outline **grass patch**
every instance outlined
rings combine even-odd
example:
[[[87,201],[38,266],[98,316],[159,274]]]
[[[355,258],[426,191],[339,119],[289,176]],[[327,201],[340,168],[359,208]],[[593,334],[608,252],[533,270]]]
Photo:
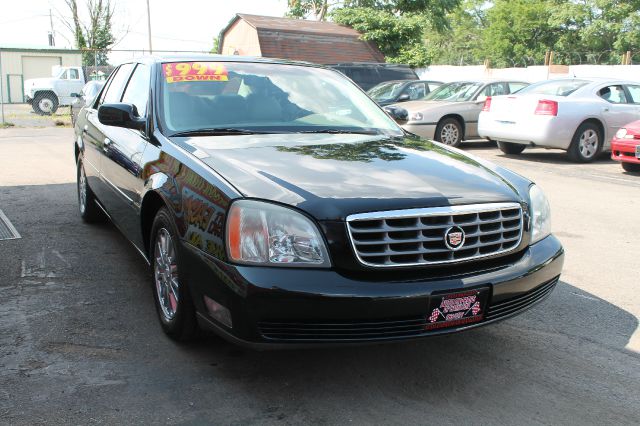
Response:
[[[14,123],[8,122],[3,122],[1,123],[0,124],[0,128],[10,128],[15,126]]]

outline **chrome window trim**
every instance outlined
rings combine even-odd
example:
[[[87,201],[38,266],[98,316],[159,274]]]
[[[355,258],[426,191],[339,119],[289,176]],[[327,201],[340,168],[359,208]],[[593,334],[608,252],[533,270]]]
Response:
[[[491,203],[447,206],[427,208],[382,211],[354,214],[347,216],[345,224],[352,249],[357,259],[361,265],[376,268],[399,268],[417,266],[429,266],[464,263],[481,259],[494,257],[512,252],[519,248],[522,242],[525,224],[525,209],[522,204],[515,202],[502,202],[500,203]],[[432,216],[453,215],[458,215],[472,213],[479,213],[516,208],[520,210],[520,229],[517,243],[511,248],[485,254],[476,255],[468,258],[437,261],[389,264],[381,264],[366,262],[360,255],[357,249],[349,223],[364,220],[373,220],[415,218]]]

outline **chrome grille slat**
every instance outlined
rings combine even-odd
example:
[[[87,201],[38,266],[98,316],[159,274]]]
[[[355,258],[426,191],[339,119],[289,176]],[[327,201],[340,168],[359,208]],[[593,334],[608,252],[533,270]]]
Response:
[[[347,226],[352,245],[359,261],[364,265],[377,267],[427,265],[459,262],[511,252],[518,247],[522,237],[523,227],[523,215],[521,206],[516,203],[492,203],[484,204],[380,212],[351,215],[347,219]],[[444,240],[446,230],[454,225],[464,229],[466,243],[459,249],[455,251],[446,247]]]

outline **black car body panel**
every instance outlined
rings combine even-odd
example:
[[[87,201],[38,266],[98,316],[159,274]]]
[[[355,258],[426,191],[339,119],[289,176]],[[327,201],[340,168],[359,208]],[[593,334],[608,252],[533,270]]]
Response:
[[[121,231],[149,262],[150,229],[155,214],[163,205],[170,211],[180,237],[182,268],[201,324],[232,340],[259,348],[315,344],[377,342],[421,337],[474,327],[516,314],[546,296],[557,282],[565,256],[561,244],[551,235],[531,245],[528,190],[532,182],[515,173],[440,144],[408,136],[400,137],[382,135],[285,133],[281,134],[175,137],[166,136],[158,125],[157,109],[161,107],[156,98],[161,62],[180,59],[151,57],[135,62],[128,72],[144,64],[151,74],[146,129],[141,131],[104,125],[98,121],[96,108],[115,79],[112,75],[97,100],[81,110],[75,129],[75,159],[82,159],[90,186],[98,202]],[[390,268],[383,270],[361,264],[354,254],[345,219],[355,213],[513,201],[522,207],[523,227],[518,246],[509,254],[447,265]],[[294,208],[316,223],[325,241],[331,262],[331,268],[296,268],[242,265],[231,263],[225,243],[225,227],[230,206],[237,199],[258,199]],[[479,323],[428,331],[423,325],[431,299],[438,293],[480,288],[489,292],[487,317]],[[231,311],[232,328],[217,322],[205,307],[205,295]],[[261,59],[215,57],[214,61],[280,63]],[[189,60],[212,60],[209,55]]]
[[[318,220],[343,220],[351,213],[449,205],[522,200],[515,188],[497,173],[465,155],[450,150],[438,144],[409,137],[390,139],[383,136],[350,135],[302,134],[295,135],[263,135],[196,137],[180,140],[203,153],[201,160],[213,168],[235,186],[246,197],[272,200],[300,208]]]

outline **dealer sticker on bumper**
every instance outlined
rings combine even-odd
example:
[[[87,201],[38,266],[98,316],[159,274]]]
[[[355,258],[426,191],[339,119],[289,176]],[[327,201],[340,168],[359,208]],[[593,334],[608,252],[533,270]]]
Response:
[[[488,288],[484,288],[458,292],[431,296],[427,320],[426,330],[430,330],[448,327],[460,326],[481,321],[483,318],[488,296]]]
[[[636,145],[635,150],[635,154],[636,158],[640,159],[640,145]]]

